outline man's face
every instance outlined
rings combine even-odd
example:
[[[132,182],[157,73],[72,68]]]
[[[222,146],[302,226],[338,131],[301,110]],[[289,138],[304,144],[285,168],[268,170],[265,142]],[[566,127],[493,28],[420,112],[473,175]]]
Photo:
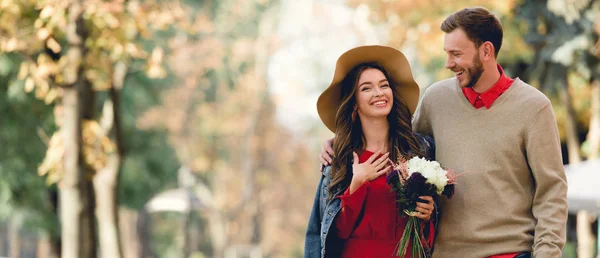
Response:
[[[478,49],[473,41],[469,40],[466,34],[462,29],[459,28],[449,33],[446,33],[444,43],[444,49],[447,54],[447,60],[445,66],[446,68],[451,70],[455,73],[461,87],[473,87],[477,82],[481,76],[484,70],[480,57]]]

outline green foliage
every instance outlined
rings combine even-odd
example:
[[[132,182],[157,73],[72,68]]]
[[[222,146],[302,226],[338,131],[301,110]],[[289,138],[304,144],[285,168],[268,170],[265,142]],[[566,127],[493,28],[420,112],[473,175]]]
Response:
[[[15,80],[18,66],[21,60],[15,55],[0,54],[0,65],[10,64],[10,67],[2,67],[0,70],[5,71],[0,77],[0,129],[0,144],[1,148],[0,155],[0,220],[6,219],[10,215],[17,213],[25,215],[25,226],[31,226],[31,228],[56,230],[56,216],[53,214],[49,195],[50,191],[43,177],[38,176],[37,168],[45,156],[46,145],[44,139],[55,130],[51,107],[25,93],[22,89],[23,83]]]
[[[158,129],[141,130],[136,127],[136,119],[149,108],[158,105],[159,95],[164,86],[158,81],[153,81],[142,74],[137,74],[126,81],[126,86],[122,92],[122,105],[123,137],[126,153],[121,175],[119,193],[121,204],[125,205],[134,209],[140,209],[151,196],[165,189],[176,187],[176,172],[179,166],[175,153],[168,144],[166,131]]]

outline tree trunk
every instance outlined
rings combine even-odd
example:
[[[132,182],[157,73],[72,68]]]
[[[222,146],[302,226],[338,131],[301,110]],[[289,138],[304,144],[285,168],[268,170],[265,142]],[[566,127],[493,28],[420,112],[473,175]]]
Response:
[[[137,227],[139,241],[141,244],[141,248],[142,258],[151,258],[156,256],[152,253],[151,245],[151,235],[150,231],[151,219],[150,215],[143,207],[138,216]]]
[[[96,210],[96,215],[98,223],[99,242],[100,250],[100,257],[105,258],[119,258],[123,256],[119,239],[118,224],[116,193],[117,188],[117,184],[116,180],[120,162],[120,157],[114,153],[108,157],[108,161],[106,167],[98,171],[93,180],[97,203]]]
[[[555,72],[560,73],[558,84],[559,91],[561,103],[566,110],[565,124],[566,136],[569,160],[569,164],[575,164],[581,162],[580,148],[580,144],[578,134],[576,119],[576,114],[573,107],[572,101],[572,97],[569,91],[569,87],[566,67],[559,65],[554,64]]]
[[[209,211],[208,217],[209,225],[209,229],[211,233],[211,239],[213,255],[212,258],[220,258],[224,257],[225,249],[226,248],[227,234],[225,217],[219,212],[215,209],[211,210],[213,211]]]
[[[63,138],[63,145],[65,149],[64,158],[64,176],[59,184],[60,194],[60,207],[61,229],[62,235],[61,246],[62,258],[83,258],[92,257],[89,242],[93,228],[89,228],[89,222],[94,213],[89,214],[86,208],[89,204],[90,199],[86,195],[91,193],[88,188],[84,175],[83,160],[81,154],[81,117],[79,113],[79,99],[78,88],[82,87],[81,79],[77,86],[65,88],[63,97],[64,113],[63,124],[61,130]]]
[[[39,258],[48,258],[50,253],[50,240],[48,236],[46,235],[40,235],[40,236],[37,241],[37,246],[36,257]]]
[[[569,92],[569,88],[566,68],[560,65],[554,64],[554,72],[560,74],[559,77],[558,86],[561,103],[566,110],[565,125],[567,145],[568,150],[569,164],[576,164],[581,162],[580,146],[576,121],[576,114],[573,107],[572,98]],[[592,258],[594,245],[593,236],[590,221],[590,214],[586,211],[577,211],[577,228],[578,258]]]
[[[109,91],[111,99],[104,105],[102,127],[104,131],[104,135],[109,135],[112,129],[114,129],[114,140],[117,147],[115,153],[109,155],[106,167],[100,170],[94,177],[94,186],[96,190],[97,206],[96,216],[98,220],[99,234],[99,243],[102,258],[122,258],[122,250],[118,227],[119,223],[118,212],[118,188],[119,172],[121,168],[124,151],[121,134],[120,99],[120,89],[123,87],[125,75],[127,70],[123,63],[117,63],[112,72],[112,86]]]
[[[51,227],[44,236],[48,238],[47,240],[49,245],[49,249],[46,257],[51,258],[60,258],[61,256],[60,247],[61,249],[61,243],[60,234],[56,228]],[[59,202],[59,197],[58,188],[52,187],[47,189],[48,201],[51,206],[52,213],[56,215],[55,219],[59,218],[58,210]],[[56,220],[56,221],[58,225],[58,220]]]
[[[20,230],[20,220],[16,219],[18,218],[14,216],[9,220],[8,231],[9,241],[10,257],[13,258],[19,258],[20,256],[21,246],[19,230]]]
[[[138,222],[139,216],[136,211],[121,207],[119,210],[119,228],[121,244],[124,258],[138,258],[142,257],[141,249],[141,245],[139,237],[139,233],[136,226]]]
[[[560,99],[566,111],[565,125],[566,129],[567,149],[568,147],[569,164],[576,164],[581,162],[580,147],[576,121],[575,119],[576,115],[572,103],[572,98],[569,92],[569,89],[566,69],[560,70],[561,75],[559,82]],[[594,245],[593,236],[590,221],[590,214],[586,211],[577,211],[577,230],[578,256],[581,258],[592,258]]]
[[[191,206],[191,201],[188,200],[188,204],[190,205],[190,209],[189,209],[185,212],[184,212],[181,225],[182,225],[181,232],[182,230],[183,240],[183,257],[185,258],[189,258],[191,254],[190,232],[191,220],[192,216],[191,215],[192,211]]]
[[[46,233],[40,235],[38,239],[37,250],[37,255],[36,253],[37,258],[60,258],[60,257],[57,252],[53,237]]]
[[[86,51],[84,44],[86,36],[82,15],[82,1],[75,1],[69,8],[69,28],[68,39],[70,47],[69,51],[73,51],[75,58],[69,61],[77,63],[77,77],[72,85],[68,85],[64,88],[62,101],[64,112],[61,131],[64,149],[63,164],[63,178],[59,184],[60,194],[60,211],[62,239],[61,244],[62,258],[92,258],[96,257],[95,238],[95,230],[93,218],[94,200],[91,180],[86,179],[92,176],[86,168],[82,153],[82,118],[93,117],[94,94],[90,86],[85,80],[83,74],[83,68],[81,64]]]
[[[8,248],[9,242],[8,244],[9,239],[8,234],[9,236],[8,229],[8,224],[3,223],[5,222],[0,222],[0,255],[3,255],[8,256],[9,254],[9,246]]]
[[[589,160],[596,159],[600,157],[600,98],[600,81],[596,80],[591,83],[592,88],[591,93],[591,116],[589,124],[589,129],[587,137],[587,141],[589,145],[590,150],[588,156]]]
[[[590,148],[588,159],[595,159],[599,157],[600,135],[600,82],[594,81],[591,85],[592,89],[591,100],[591,115],[588,134],[586,139]],[[596,238],[594,235],[593,230],[591,225],[596,216],[586,211],[580,211],[577,215],[577,225],[578,247],[578,257],[583,258],[592,258],[594,254]]]

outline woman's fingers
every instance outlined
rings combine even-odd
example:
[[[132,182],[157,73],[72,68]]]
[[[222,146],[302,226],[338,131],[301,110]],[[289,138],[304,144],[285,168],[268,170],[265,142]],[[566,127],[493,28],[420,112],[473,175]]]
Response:
[[[391,170],[391,166],[389,166],[385,168],[371,175],[373,176],[370,178],[370,182],[371,181],[387,173]]]
[[[378,151],[369,157],[364,163],[368,164],[372,164],[381,153],[381,150]]]
[[[431,215],[425,214],[418,212],[420,213],[418,213],[414,216],[416,217],[423,220],[428,221],[430,220]]]
[[[419,206],[418,205],[415,209],[415,211],[418,213],[414,216],[416,217],[427,221],[431,218],[432,210],[427,209]],[[417,204],[419,204],[418,202]]]
[[[422,200],[427,201],[425,202],[417,202],[416,205],[415,211],[417,211],[416,217],[417,217],[426,221],[429,221],[433,212],[434,208],[434,202],[432,197],[430,196],[422,196],[418,197]]]
[[[328,166],[329,164],[329,162],[322,156],[320,156],[320,161],[323,166]]]
[[[427,204],[423,203],[417,203],[417,205],[415,209],[417,211],[422,212],[427,214],[432,212],[433,211],[433,207],[431,207]]]
[[[376,166],[376,169],[377,171],[384,167],[386,164],[389,156],[389,152],[387,153],[386,153],[372,163]]]

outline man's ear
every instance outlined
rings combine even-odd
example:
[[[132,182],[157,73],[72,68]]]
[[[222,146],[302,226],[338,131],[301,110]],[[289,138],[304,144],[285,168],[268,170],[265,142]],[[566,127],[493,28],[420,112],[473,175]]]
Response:
[[[492,43],[488,41],[487,41],[482,44],[481,48],[483,52],[482,59],[487,60],[488,60],[495,57],[495,52],[494,47]]]

